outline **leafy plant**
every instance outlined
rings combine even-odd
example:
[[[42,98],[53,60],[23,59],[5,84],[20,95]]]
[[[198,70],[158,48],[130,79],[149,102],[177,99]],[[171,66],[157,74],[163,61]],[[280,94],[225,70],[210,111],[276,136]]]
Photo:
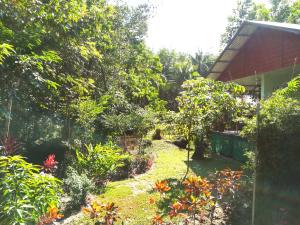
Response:
[[[76,121],[79,126],[82,127],[78,133],[85,143],[92,140],[93,139],[93,135],[95,131],[95,121],[99,115],[103,112],[106,107],[108,100],[111,97],[107,95],[103,95],[98,102],[89,98],[82,98],[72,105],[72,108],[76,111],[77,115]],[[93,81],[89,81],[93,83],[95,82]]]
[[[1,141],[1,145],[2,145],[0,149],[2,151],[2,155],[6,156],[11,155],[13,155],[17,153],[22,147],[22,143],[18,142],[16,139],[11,136],[5,136]]]
[[[211,131],[215,128],[224,129],[224,126],[232,119],[236,117],[241,110],[238,103],[238,99],[245,91],[244,87],[234,83],[224,83],[219,81],[215,81],[199,77],[198,79],[185,81],[182,86],[183,91],[180,94],[177,99],[179,108],[179,112],[175,115],[175,122],[178,133],[186,139],[188,144],[188,150],[190,149],[191,141],[194,141],[195,147],[195,151],[193,157],[195,159],[200,159],[204,157],[204,151],[208,145],[209,136]],[[190,151],[188,151],[188,161],[189,163],[189,157]]]
[[[97,181],[103,180],[108,178],[110,174],[116,171],[116,169],[124,165],[124,160],[130,156],[128,154],[123,152],[120,148],[110,143],[110,144],[103,145],[99,144],[95,146],[90,145],[86,145],[86,151],[82,152],[76,149],[76,155],[77,161],[75,166],[81,172],[85,172],[89,178],[91,178]]]
[[[14,50],[12,45],[4,43],[1,44],[0,42],[0,66],[3,62],[3,61],[5,58],[6,57],[10,55],[11,55],[11,52],[12,54]]]
[[[299,151],[300,141],[299,137],[300,131],[300,75],[289,81],[287,87],[277,90],[268,98],[261,101],[259,113],[251,120],[246,125],[243,133],[257,146],[256,175],[256,190],[267,190],[270,186],[274,192],[291,194],[296,197],[300,195],[299,191],[300,181],[296,178],[300,172],[300,166],[296,159],[300,156]],[[282,214],[276,202],[280,202],[280,207],[285,208],[290,212],[287,221],[290,224],[297,224],[298,213],[295,207],[291,206],[288,201],[284,201],[278,196],[270,196],[267,191],[256,192],[255,210],[256,222],[263,224],[276,224],[281,219],[273,217],[274,213],[278,215]]]
[[[61,181],[47,174],[40,173],[40,169],[39,167],[26,162],[23,157],[17,155],[15,156],[0,156],[0,176],[1,180],[0,185],[0,218],[1,224],[13,225],[30,224],[36,224],[41,216],[46,214],[48,209],[50,206],[57,207],[59,203],[59,198],[62,191],[60,185],[61,185]]]
[[[94,188],[94,184],[91,179],[89,179],[87,175],[85,173],[79,174],[78,173],[74,168],[70,167],[68,167],[66,173],[66,178],[63,180],[65,192],[71,197],[71,199],[68,206],[72,208],[77,208],[81,205],[85,204],[86,198],[88,193],[92,191]]]
[[[244,155],[246,156],[247,160],[243,166],[242,167],[244,170],[252,174],[254,173],[255,167],[255,152],[253,151],[246,151]]]
[[[45,225],[50,224],[54,222],[58,219],[60,219],[64,217],[64,215],[59,213],[59,212],[58,208],[54,207],[50,207],[49,206],[48,211],[45,215],[41,216],[39,220],[38,225]]]
[[[83,211],[84,213],[89,215],[92,219],[96,219],[96,224],[110,225],[114,225],[117,220],[119,217],[118,212],[118,208],[115,204],[115,203],[98,204],[98,203],[94,201],[93,203],[88,206],[90,207],[83,208]]]
[[[275,91],[272,96],[265,100],[261,101],[261,104],[259,114],[247,123],[243,130],[243,135],[251,140],[257,146],[259,154],[258,155],[258,170],[264,168],[264,173],[276,174],[276,179],[274,176],[272,179],[275,183],[280,180],[279,177],[285,180],[293,180],[293,176],[292,174],[300,172],[300,168],[297,164],[293,164],[294,158],[298,153],[297,136],[299,134],[300,128],[299,120],[300,116],[300,75],[288,83],[288,87]]]
[[[152,220],[152,224],[173,224],[175,218],[177,222],[181,221],[187,224],[191,223],[196,224],[196,222],[201,223],[205,221],[210,224],[214,224],[214,213],[217,207],[222,207],[228,197],[232,197],[239,188],[239,183],[242,173],[241,171],[233,171],[229,169],[225,169],[216,173],[214,178],[209,180],[205,178],[197,177],[190,177],[186,179],[181,183],[175,182],[174,181],[169,183],[167,180],[156,182],[154,189],[160,193],[160,200],[155,204],[162,210],[155,215]],[[167,215],[171,219],[167,222],[164,220]],[[150,199],[151,204],[156,202]]]
[[[104,124],[106,128],[110,131],[110,135],[111,134],[114,136],[133,135],[142,136],[146,135],[148,131],[154,128],[153,120],[155,119],[154,115],[150,110],[146,110],[139,107],[133,107],[128,111],[114,114],[106,115],[104,117]]]

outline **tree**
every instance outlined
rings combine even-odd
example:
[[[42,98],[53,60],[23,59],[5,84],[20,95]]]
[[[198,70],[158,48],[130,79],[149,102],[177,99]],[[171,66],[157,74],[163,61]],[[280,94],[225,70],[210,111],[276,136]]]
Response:
[[[160,61],[163,66],[162,75],[166,82],[166,84],[160,91],[160,96],[162,99],[167,101],[167,105],[168,109],[176,111],[177,109],[177,103],[175,99],[178,95],[181,89],[181,85],[182,85],[184,81],[192,79],[196,76],[200,76],[195,69],[195,65],[193,64],[191,56],[186,54],[174,52],[176,51],[171,51],[166,49],[162,49],[158,54],[160,59]]]
[[[13,46],[9,45],[10,44],[2,43],[4,44],[0,44],[0,64],[2,64],[3,60],[13,52]]]
[[[253,13],[251,13],[251,10],[254,4],[252,0],[239,0],[235,9],[233,9],[233,13],[232,15],[228,17],[228,25],[227,25],[224,33],[222,34],[221,39],[221,47],[223,48],[227,45],[238,29],[243,21],[247,19],[254,19],[253,17]]]
[[[287,22],[288,17],[289,17],[291,5],[289,0],[271,0],[271,19],[272,21],[281,22]]]
[[[238,0],[237,7],[233,10],[233,14],[228,18],[228,24],[226,28],[224,33],[221,37],[221,47],[224,48],[229,42],[240,26],[243,21],[248,20],[271,21],[278,22],[282,22],[299,23],[300,19],[299,6],[300,5],[299,0],[295,1],[283,0],[270,0],[271,6],[269,7],[262,3],[256,3],[252,0]]]
[[[191,56],[192,64],[194,65],[195,69],[196,72],[202,76],[204,76],[204,77],[208,75],[209,70],[213,64],[215,60],[215,56],[211,54],[205,53],[204,54],[201,50],[197,50],[199,51],[195,53],[195,56]]]
[[[42,116],[56,118],[58,125],[63,127],[61,136],[65,139],[71,138],[73,126],[84,123],[76,123],[80,117],[80,107],[71,107],[83,99],[89,99],[94,102],[100,102],[103,96],[108,96],[112,99],[117,98],[116,90],[123,92],[130,104],[136,104],[142,107],[149,105],[153,106],[157,104],[159,90],[164,82],[160,75],[162,69],[158,57],[145,47],[144,41],[150,9],[147,5],[142,5],[135,8],[130,8],[125,4],[112,4],[105,0],[96,1],[92,0],[85,1],[81,0],[60,1],[48,0],[42,2],[33,0],[16,1],[4,0],[0,2],[0,39],[1,47],[0,83],[1,111],[4,116],[12,107],[14,124],[22,125],[22,129],[16,128],[18,135],[21,139],[34,138],[28,142],[36,140],[36,134],[42,133],[36,128],[49,126],[49,122],[36,126]],[[94,123],[98,123],[95,118]]]
[[[204,156],[204,150],[207,145],[208,147],[209,136],[216,124],[220,122],[220,118],[226,118],[223,116],[231,117],[231,119],[235,118],[241,110],[238,97],[240,97],[245,91],[244,87],[234,83],[226,83],[211,80],[200,77],[199,79],[185,81],[182,87],[183,90],[180,94],[177,99],[179,107],[179,110],[176,121],[179,133],[185,137],[190,145],[191,140],[195,142],[195,151],[193,157],[195,159],[202,159]],[[221,122],[228,123],[225,119]]]
[[[290,14],[288,18],[288,22],[293,23],[300,24],[300,2],[299,0],[295,2],[294,3],[291,8],[290,10]]]

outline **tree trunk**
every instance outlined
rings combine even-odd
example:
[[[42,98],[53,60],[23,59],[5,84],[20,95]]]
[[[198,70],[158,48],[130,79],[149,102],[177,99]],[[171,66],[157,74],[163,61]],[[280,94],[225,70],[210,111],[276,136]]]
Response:
[[[192,159],[196,160],[200,160],[204,158],[204,151],[206,147],[206,144],[204,142],[204,138],[202,137],[196,137],[195,142],[194,140],[195,149],[194,153],[192,157]]]

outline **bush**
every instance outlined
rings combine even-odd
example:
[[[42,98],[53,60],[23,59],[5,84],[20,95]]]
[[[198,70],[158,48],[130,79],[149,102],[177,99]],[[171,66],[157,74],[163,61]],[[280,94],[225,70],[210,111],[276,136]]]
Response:
[[[261,109],[258,116],[258,128],[256,125],[257,116],[247,123],[243,130],[244,135],[251,138],[257,145],[258,151],[258,171],[260,175],[268,177],[273,184],[282,184],[291,183],[300,185],[300,181],[294,179],[300,172],[300,165],[294,160],[300,157],[299,150],[300,141],[299,137],[300,133],[300,77],[298,77],[288,83],[288,87],[277,91],[269,98],[261,102]]]
[[[217,224],[215,219],[221,219],[216,214],[216,210],[221,208],[224,213],[231,204],[232,200],[234,199],[240,186],[240,180],[242,175],[242,171],[233,171],[229,169],[224,169],[224,170],[216,172],[212,178],[208,179],[201,177],[196,177],[196,176],[187,178],[182,181],[171,179],[167,180],[157,181],[155,184],[154,190],[160,194],[160,199],[157,201],[150,199],[150,203],[156,203],[157,210],[157,214],[153,217],[152,224],[156,225],[179,224]]]
[[[154,113],[151,112],[141,108],[137,107],[137,108],[130,109],[128,112],[114,113],[103,116],[103,122],[109,134],[113,136],[132,135],[143,136],[147,134],[150,130],[154,128]]]
[[[103,145],[99,144],[95,146],[89,145],[86,146],[86,150],[84,153],[77,150],[76,151],[77,163],[76,167],[80,173],[86,173],[88,177],[98,181],[106,179],[120,167],[124,166],[124,162],[129,156],[128,154],[123,152],[120,148],[111,144]]]
[[[134,156],[133,155],[128,158],[124,161],[124,165],[116,170],[112,177],[113,180],[119,180],[128,178],[138,174],[142,174],[146,172],[152,167],[153,163],[153,156],[150,154],[148,154],[142,155],[139,154]]]
[[[70,167],[68,167],[66,172],[66,176],[67,178],[63,180],[65,192],[71,197],[71,201],[69,203],[69,207],[72,208],[77,208],[81,205],[85,204],[85,201],[88,193],[94,189],[94,183],[88,177],[86,174],[79,174],[74,168]]]
[[[252,139],[257,145],[256,186],[256,190],[261,190],[256,192],[255,219],[259,224],[274,224],[278,222],[284,213],[281,209],[287,210],[289,218],[285,219],[288,224],[298,224],[298,211],[300,203],[296,201],[292,204],[287,198],[286,200],[280,196],[288,196],[292,199],[299,199],[300,193],[300,180],[298,179],[300,171],[300,165],[298,161],[300,154],[299,148],[300,144],[300,75],[288,83],[288,87],[278,90],[269,98],[261,102],[261,109],[258,115],[244,127],[244,134]],[[280,195],[273,195],[270,193],[280,193]],[[256,127],[256,119],[258,123]]]
[[[252,175],[254,174],[255,166],[255,153],[252,151],[246,151],[245,154],[244,154],[247,159],[247,160],[243,166],[242,165],[243,170],[244,170]]]
[[[36,224],[40,217],[47,212],[48,207],[52,206],[56,207],[59,202],[59,197],[62,192],[60,186],[61,182],[57,179],[47,174],[40,173],[40,169],[39,167],[26,162],[23,157],[17,155],[10,157],[0,157],[0,218],[1,224],[9,225],[12,224]]]
[[[147,171],[152,167],[153,163],[153,157],[152,159],[151,155],[137,155],[132,161],[131,166],[130,164],[130,169],[131,175],[141,174],[146,172]]]

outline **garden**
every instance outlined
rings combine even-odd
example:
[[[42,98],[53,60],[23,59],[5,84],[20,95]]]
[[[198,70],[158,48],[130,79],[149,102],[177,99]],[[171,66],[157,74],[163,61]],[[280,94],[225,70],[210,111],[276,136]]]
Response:
[[[0,188],[0,225],[45,225],[49,224],[86,225],[100,224],[107,225],[127,224],[132,225],[192,225],[251,224],[253,210],[257,212],[259,225],[267,225],[263,213],[273,215],[276,210],[276,224],[295,224],[297,203],[291,205],[288,201],[282,206],[273,200],[273,196],[258,195],[254,203],[253,196],[254,189],[268,190],[299,198],[297,177],[300,172],[300,166],[290,162],[299,156],[300,108],[300,75],[296,76],[286,85],[281,87],[268,98],[261,100],[245,87],[234,82],[222,82],[205,78],[216,57],[200,51],[194,56],[165,49],[155,53],[146,46],[147,21],[150,17],[153,9],[147,4],[132,7],[123,2],[112,2],[104,0],[71,0],[67,1],[53,0],[38,1],[34,0],[2,0],[0,4]],[[245,150],[244,161],[238,161],[224,156],[213,150],[213,132],[235,131],[254,148]],[[261,210],[269,205],[273,205],[270,211]]]

